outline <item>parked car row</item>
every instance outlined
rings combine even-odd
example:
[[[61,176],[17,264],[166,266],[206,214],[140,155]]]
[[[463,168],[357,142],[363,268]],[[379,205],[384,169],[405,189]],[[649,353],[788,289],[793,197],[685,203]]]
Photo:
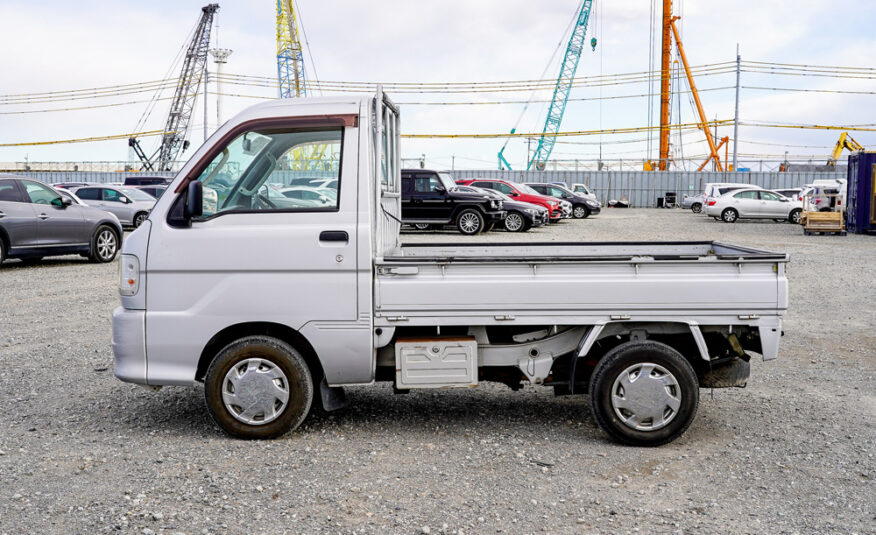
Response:
[[[476,179],[454,180],[449,173],[423,169],[402,169],[402,222],[421,230],[426,230],[454,226],[461,234],[470,235],[498,228],[511,232],[523,232],[548,223],[554,223],[567,218],[582,219],[601,212],[601,206],[590,193],[576,192],[560,184],[529,183],[523,184],[497,179]]]

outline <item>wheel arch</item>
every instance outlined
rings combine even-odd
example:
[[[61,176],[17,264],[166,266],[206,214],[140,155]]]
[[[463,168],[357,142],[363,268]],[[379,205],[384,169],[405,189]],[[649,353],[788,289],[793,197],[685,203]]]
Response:
[[[314,385],[318,385],[324,375],[323,367],[311,343],[299,332],[286,325],[272,322],[246,322],[229,326],[221,330],[208,341],[200,354],[195,376],[195,380],[203,381],[211,362],[218,352],[233,341],[247,336],[258,335],[270,336],[286,342],[299,351],[310,369]]]
[[[452,212],[450,220],[452,225],[457,224],[458,216],[464,211],[468,209],[473,209],[477,210],[480,214],[482,218],[486,221],[485,211],[483,209],[478,203],[473,202],[469,204],[460,204],[454,208],[454,211]]]

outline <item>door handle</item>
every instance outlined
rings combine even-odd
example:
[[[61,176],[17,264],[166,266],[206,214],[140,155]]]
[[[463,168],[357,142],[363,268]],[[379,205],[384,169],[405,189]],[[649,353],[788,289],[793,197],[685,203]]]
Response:
[[[47,214],[43,213],[37,217],[43,220],[48,219],[49,217]]]
[[[319,236],[319,241],[332,242],[349,242],[349,236],[346,231],[322,231]]]

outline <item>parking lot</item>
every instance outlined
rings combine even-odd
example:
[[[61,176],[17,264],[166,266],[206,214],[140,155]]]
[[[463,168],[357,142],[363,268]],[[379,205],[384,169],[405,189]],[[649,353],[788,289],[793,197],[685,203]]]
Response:
[[[0,533],[315,533],[874,533],[876,522],[876,273],[876,237],[803,236],[801,226],[752,220],[728,224],[682,210],[609,209],[593,219],[566,221],[520,234],[494,232],[466,238],[452,231],[403,232],[404,242],[453,241],[646,241],[713,240],[790,253],[790,301],[779,360],[765,363],[752,359],[752,378],[746,389],[703,390],[697,419],[681,439],[657,449],[626,448],[608,440],[592,420],[585,396],[554,397],[550,389],[528,387],[519,392],[490,383],[471,390],[415,391],[405,396],[393,395],[392,385],[347,388],[350,408],[328,415],[313,413],[298,431],[264,443],[228,439],[208,418],[201,388],[174,387],[155,392],[113,378],[110,311],[117,305],[118,263],[92,264],[79,257],[48,258],[34,266],[8,260],[0,269],[0,511]]]

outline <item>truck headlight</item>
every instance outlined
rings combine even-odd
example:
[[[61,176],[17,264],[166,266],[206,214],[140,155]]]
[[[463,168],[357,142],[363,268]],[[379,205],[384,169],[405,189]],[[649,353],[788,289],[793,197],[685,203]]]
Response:
[[[132,296],[136,295],[139,289],[140,268],[139,264],[139,260],[135,255],[122,254],[120,262],[120,280],[119,291],[121,296]]]

